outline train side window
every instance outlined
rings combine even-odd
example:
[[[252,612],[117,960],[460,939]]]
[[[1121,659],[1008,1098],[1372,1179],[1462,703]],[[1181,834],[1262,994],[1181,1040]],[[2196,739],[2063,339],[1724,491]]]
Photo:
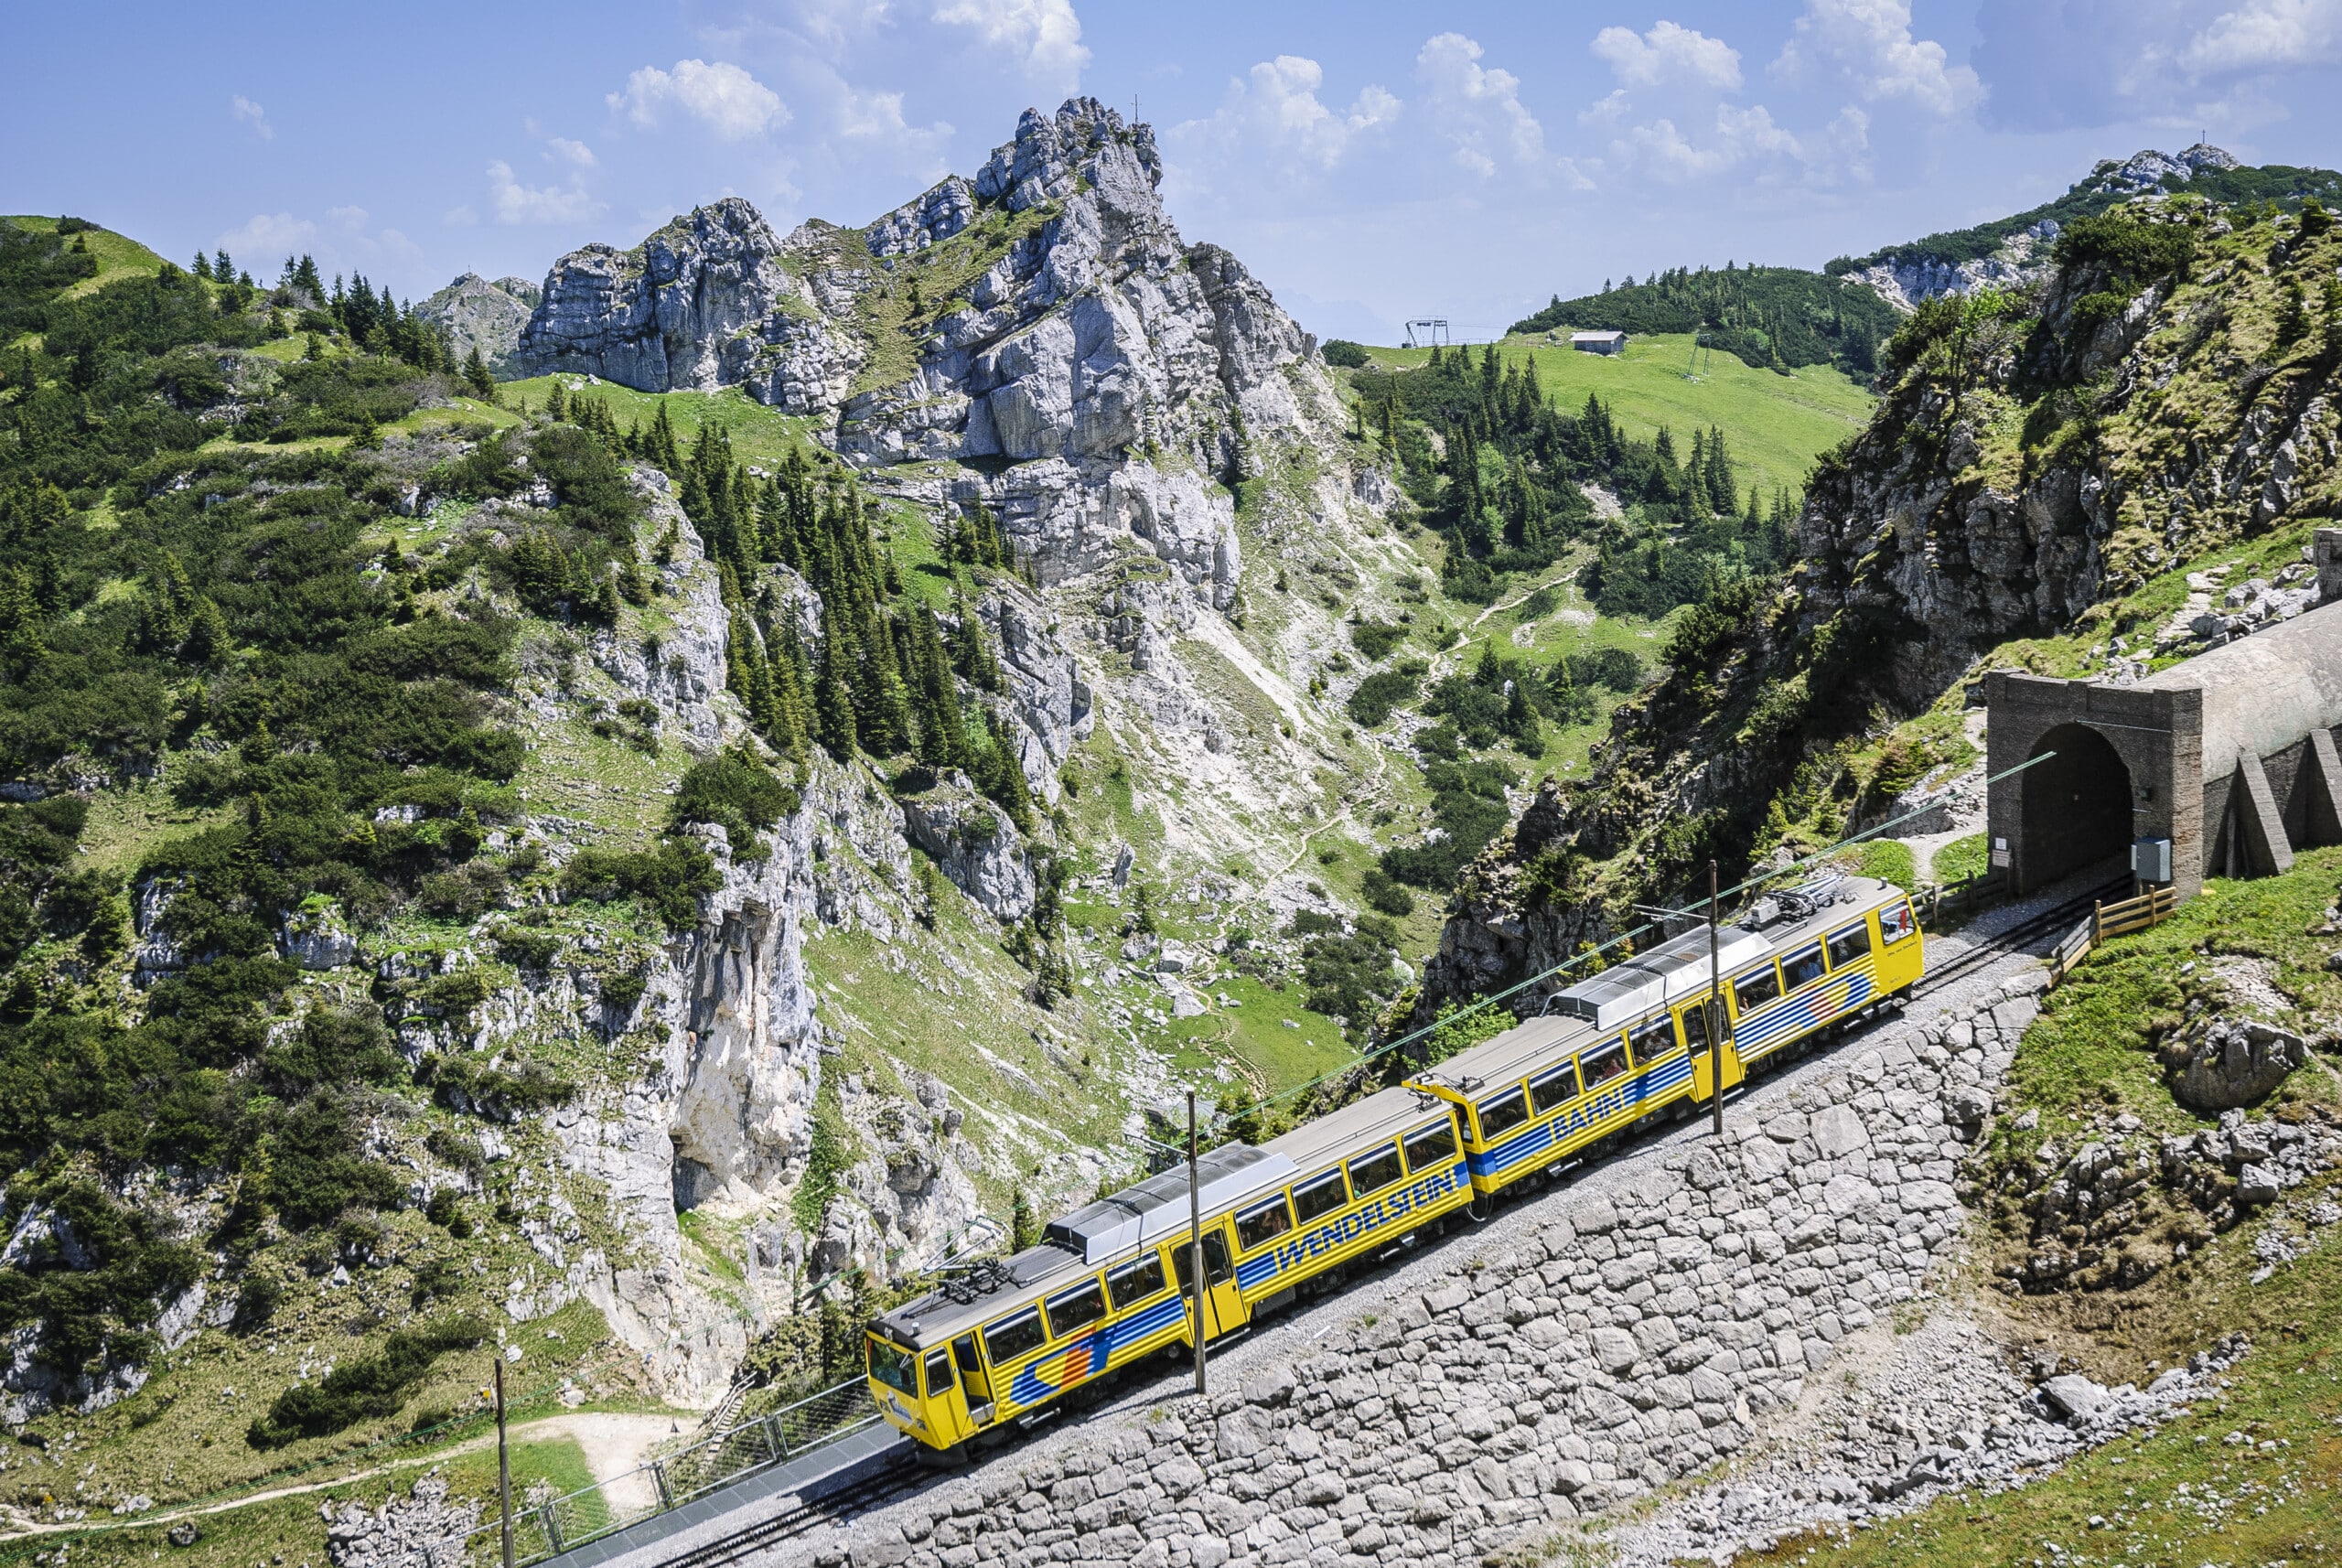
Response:
[[[1296,1184],[1291,1191],[1299,1219],[1304,1224],[1343,1207],[1348,1200],[1341,1172],[1337,1169],[1304,1184]]]
[[[1731,983],[1739,1012],[1743,1015],[1779,996],[1781,990],[1778,973],[1770,961],[1761,967],[1735,977]]]
[[[1871,950],[1870,931],[1867,922],[1861,922],[1829,935],[1827,944],[1831,967],[1834,969],[1842,968],[1867,955]]]
[[[1541,1115],[1577,1097],[1580,1092],[1575,1064],[1572,1061],[1531,1081],[1529,1088],[1534,1110]]]
[[[1454,1120],[1451,1115],[1435,1123],[1420,1129],[1406,1137],[1404,1144],[1410,1170],[1417,1175],[1453,1163],[1456,1151]]]
[[[971,1334],[959,1337],[951,1343],[951,1351],[962,1376],[972,1376],[980,1370],[974,1337]]]
[[[1821,977],[1824,973],[1821,944],[1817,943],[1783,958],[1779,962],[1786,988],[1793,991]]]
[[[1291,1230],[1295,1224],[1292,1210],[1284,1196],[1280,1193],[1268,1201],[1250,1210],[1239,1214],[1235,1221],[1239,1251],[1250,1251]]]
[[[1690,1002],[1681,1009],[1681,1015],[1683,1036],[1690,1048],[1696,1053],[1705,1050],[1708,1034],[1706,1010],[1707,1004],[1705,997]]]
[[[1623,1040],[1613,1040],[1580,1055],[1578,1062],[1586,1089],[1590,1090],[1607,1083],[1625,1074],[1628,1068]]]
[[[925,1359],[926,1391],[929,1398],[938,1397],[952,1389],[955,1381],[951,1356],[946,1350],[940,1349],[929,1354]]]
[[[1628,1033],[1628,1039],[1637,1063],[1646,1063],[1665,1055],[1677,1047],[1671,1016],[1663,1016],[1638,1026]]]
[[[1047,1341],[1038,1309],[1029,1308],[986,1326],[983,1331],[986,1352],[994,1366],[999,1367],[1041,1347]]]
[[[1892,946],[1913,934],[1917,928],[1914,913],[1907,900],[1879,909],[1878,914],[1883,945]]]
[[[1479,1103],[1477,1109],[1479,1121],[1481,1142],[1486,1144],[1525,1122],[1530,1117],[1525,1095],[1521,1089],[1516,1088]]]
[[[1047,1301],[1046,1305],[1052,1337],[1066,1337],[1102,1319],[1106,1315],[1105,1298],[1099,1281],[1093,1277]]]
[[[1108,1291],[1116,1310],[1125,1309],[1157,1294],[1166,1286],[1166,1277],[1160,1253],[1151,1251],[1138,1261],[1109,1273],[1107,1278]]]
[[[1357,1197],[1362,1197],[1399,1180],[1402,1174],[1399,1147],[1394,1142],[1348,1162],[1348,1168],[1352,1188]]]
[[[1230,1277],[1231,1272],[1224,1233],[1216,1228],[1206,1232],[1202,1238],[1207,1279],[1213,1285],[1224,1283]],[[1193,1295],[1192,1247],[1182,1239],[1174,1245],[1173,1253],[1176,1274],[1183,1295]]]

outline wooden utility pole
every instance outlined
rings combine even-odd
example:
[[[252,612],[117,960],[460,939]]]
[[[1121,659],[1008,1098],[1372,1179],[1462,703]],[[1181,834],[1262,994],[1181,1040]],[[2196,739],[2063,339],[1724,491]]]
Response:
[[[1204,1294],[1206,1286],[1200,1225],[1200,1206],[1198,1178],[1198,1142],[1195,1091],[1191,1089],[1187,1093],[1188,1171],[1189,1179],[1191,1219],[1189,1271],[1194,1295],[1193,1338],[1195,1386],[1198,1396],[1206,1394],[1206,1324]]]
[[[502,1568],[513,1568],[514,1559],[511,1516],[510,1477],[507,1431],[503,1359],[500,1354],[493,1363],[493,1382],[498,1438],[499,1487],[500,1518],[500,1537]]]
[[[1724,1133],[1724,1050],[1723,1036],[1727,1016],[1720,984],[1718,866],[1713,858],[1709,865],[1711,885],[1708,913],[1711,956],[1711,990],[1707,1004],[1708,1047],[1711,1058],[1713,1132],[1720,1139]]]

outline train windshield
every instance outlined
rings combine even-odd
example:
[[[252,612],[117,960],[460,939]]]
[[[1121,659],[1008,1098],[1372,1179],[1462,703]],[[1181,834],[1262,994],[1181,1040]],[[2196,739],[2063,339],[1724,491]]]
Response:
[[[868,1366],[871,1377],[905,1394],[917,1399],[918,1391],[915,1371],[916,1354],[874,1336],[867,1339]]]

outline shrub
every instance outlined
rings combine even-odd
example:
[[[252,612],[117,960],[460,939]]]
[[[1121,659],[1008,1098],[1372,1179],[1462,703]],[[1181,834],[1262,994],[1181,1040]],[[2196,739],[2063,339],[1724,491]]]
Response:
[[[1371,362],[1364,347],[1353,341],[1333,338],[1326,341],[1321,350],[1325,361],[1330,366],[1346,369],[1362,368]]]
[[[653,850],[628,853],[589,848],[574,857],[563,872],[565,895],[606,903],[626,897],[637,898],[655,910],[671,929],[683,930],[697,921],[697,896],[717,890],[722,884],[710,855],[695,846],[667,839]]]
[[[760,833],[800,808],[798,792],[745,746],[736,746],[715,757],[696,762],[685,772],[670,809],[669,822],[671,829],[695,822],[722,825],[734,856],[746,859],[762,858]]]
[[[1393,669],[1367,676],[1348,697],[1346,706],[1350,718],[1362,727],[1374,728],[1386,722],[1396,706],[1414,700],[1419,693],[1421,677],[1428,667],[1420,660],[1409,660]]]
[[[1368,621],[1351,623],[1349,633],[1351,641],[1368,661],[1379,661],[1389,654],[1405,638],[1405,628],[1396,625]]]
[[[393,1415],[408,1395],[426,1379],[440,1356],[452,1351],[475,1348],[489,1337],[486,1324],[476,1317],[462,1317],[417,1329],[393,1331],[381,1354],[343,1362],[318,1383],[294,1386],[277,1397],[264,1414],[254,1419],[246,1432],[250,1446],[263,1449],[281,1447],[304,1438],[328,1435],[365,1421]]]

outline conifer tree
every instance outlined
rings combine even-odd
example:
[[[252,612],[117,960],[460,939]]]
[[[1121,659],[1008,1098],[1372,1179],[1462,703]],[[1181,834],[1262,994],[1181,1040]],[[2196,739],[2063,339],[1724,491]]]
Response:
[[[551,380],[544,406],[548,418],[554,422],[564,422],[568,415],[567,395],[561,378],[557,375]]]
[[[194,256],[192,273],[196,277],[209,281],[213,277],[212,266],[208,256],[199,249]]]
[[[835,759],[843,762],[850,759],[859,748],[854,705],[840,667],[839,637],[833,632],[824,639],[814,698],[814,721],[816,736]]]
[[[477,399],[493,405],[497,401],[496,386],[478,345],[474,342],[465,364],[463,372],[467,386]]]
[[[668,413],[666,399],[662,396],[657,405],[650,435],[650,448],[647,455],[653,463],[671,476],[679,474],[682,467],[677,439]]]

